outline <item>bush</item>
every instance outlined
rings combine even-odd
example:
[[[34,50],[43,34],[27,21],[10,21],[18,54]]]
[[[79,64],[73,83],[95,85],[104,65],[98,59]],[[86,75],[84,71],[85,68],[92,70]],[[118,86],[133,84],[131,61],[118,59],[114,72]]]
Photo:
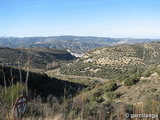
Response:
[[[141,76],[148,77],[151,75],[151,71],[147,70],[143,72]]]
[[[106,95],[109,99],[116,99],[120,97],[120,94],[116,92],[107,92]]]
[[[117,84],[115,83],[111,83],[105,86],[105,92],[109,92],[113,91],[117,89]]]
[[[93,96],[91,96],[90,101],[100,102],[100,101],[99,97]]]
[[[100,102],[101,102],[100,96],[103,94],[103,89],[99,89],[95,92],[94,92],[90,99],[91,101]]]
[[[124,86],[131,86],[135,84],[137,84],[135,83],[139,80],[138,79],[134,77],[129,77],[131,78],[127,78],[124,82]]]
[[[149,90],[150,92],[154,92],[158,89],[153,88]]]
[[[102,95],[103,93],[103,89],[98,89],[97,91],[93,93],[93,96],[98,97]]]
[[[22,86],[18,81],[15,85],[14,83],[11,87],[6,88],[6,89],[5,91],[5,87],[2,87],[1,91],[0,92],[0,100],[5,103],[9,105],[7,106],[12,106],[13,104],[16,100],[17,99],[20,97],[22,92],[25,93],[25,89],[22,91],[21,85]]]
[[[5,120],[6,115],[7,116],[10,116],[10,112],[8,111],[11,111],[13,106],[13,105],[18,98],[23,94],[20,93],[24,92],[23,93],[25,92],[25,88],[22,92],[21,84],[18,82],[17,83],[5,88],[5,87],[0,86],[0,90],[1,88],[0,93],[0,114],[1,112],[0,116],[0,120],[1,120],[1,118],[4,120]]]

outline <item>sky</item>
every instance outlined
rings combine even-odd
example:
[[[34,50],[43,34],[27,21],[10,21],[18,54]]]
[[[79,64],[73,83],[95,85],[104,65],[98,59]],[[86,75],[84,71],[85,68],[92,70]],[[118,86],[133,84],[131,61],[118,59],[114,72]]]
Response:
[[[16,37],[24,37],[47,36],[74,35],[75,36],[97,36],[101,37],[124,38],[147,38],[160,39],[160,0],[0,0],[0,36],[9,37],[11,36]]]

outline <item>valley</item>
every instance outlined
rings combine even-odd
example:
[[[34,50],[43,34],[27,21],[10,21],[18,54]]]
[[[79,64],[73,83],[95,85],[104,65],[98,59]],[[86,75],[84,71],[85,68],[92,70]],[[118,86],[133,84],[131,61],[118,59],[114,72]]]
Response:
[[[160,0],[70,0],[0,0],[0,120],[160,120]]]
[[[76,49],[72,50],[68,48],[66,49],[56,49],[38,46],[34,47],[22,48],[0,47],[0,84],[1,90],[0,95],[0,101],[1,105],[0,112],[0,119],[6,120],[9,118],[5,115],[11,116],[10,112],[14,102],[21,94],[25,95],[29,94],[28,110],[22,119],[32,119],[36,120],[46,118],[73,120],[73,119],[96,120],[110,120],[124,119],[125,112],[130,113],[143,113],[141,112],[156,114],[160,115],[160,46],[160,42],[153,42],[149,43],[133,44],[134,45],[127,44],[107,46],[102,46],[91,49],[80,49],[79,54]],[[26,86],[27,79],[28,81],[28,92],[22,88]],[[76,57],[74,53],[81,55]],[[53,40],[53,38],[47,39],[48,41]],[[74,37],[74,41],[79,39],[77,38]],[[40,42],[35,44],[41,44]],[[158,120],[159,118],[154,119]]]

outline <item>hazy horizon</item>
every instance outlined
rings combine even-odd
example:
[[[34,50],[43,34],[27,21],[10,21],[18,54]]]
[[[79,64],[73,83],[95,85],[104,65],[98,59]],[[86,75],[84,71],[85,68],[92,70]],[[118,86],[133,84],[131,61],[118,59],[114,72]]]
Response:
[[[87,36],[73,35],[57,35],[53,36],[25,36],[21,37],[13,36],[0,36],[0,38],[4,38],[2,37],[7,38],[24,38],[37,37],[62,37],[63,36],[68,37],[66,36],[70,37],[68,36],[77,37],[94,37],[103,38],[107,38],[120,39],[153,39],[157,40],[160,39],[160,38],[145,38],[141,37],[143,38],[138,37],[140,38],[136,37],[116,37],[102,36]]]
[[[158,0],[106,0],[83,0],[79,1],[69,0],[68,1],[62,0],[57,1],[55,0],[29,0],[25,1],[17,0],[0,0],[0,36],[5,37],[33,37],[64,36],[69,36],[67,35],[76,36],[88,36],[99,37],[122,38],[135,38],[140,39],[144,38],[151,39],[159,39],[160,37],[159,30],[160,32],[160,18],[159,14],[160,8],[160,1]]]

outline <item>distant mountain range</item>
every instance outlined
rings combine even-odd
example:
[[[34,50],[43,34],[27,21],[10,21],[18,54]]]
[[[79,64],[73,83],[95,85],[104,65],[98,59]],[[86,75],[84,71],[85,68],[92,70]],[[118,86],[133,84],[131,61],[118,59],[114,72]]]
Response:
[[[126,38],[118,38],[100,37],[88,37],[70,36],[55,36],[53,37],[26,37],[22,38],[14,37],[1,37],[0,40],[0,46],[3,47],[8,47],[19,48],[23,47],[28,48],[40,47],[47,48],[64,49],[69,49],[73,52],[79,52],[81,53],[91,49],[100,47],[117,45],[124,44],[133,44],[144,43],[148,43],[154,41],[159,41],[160,39],[144,39]]]

